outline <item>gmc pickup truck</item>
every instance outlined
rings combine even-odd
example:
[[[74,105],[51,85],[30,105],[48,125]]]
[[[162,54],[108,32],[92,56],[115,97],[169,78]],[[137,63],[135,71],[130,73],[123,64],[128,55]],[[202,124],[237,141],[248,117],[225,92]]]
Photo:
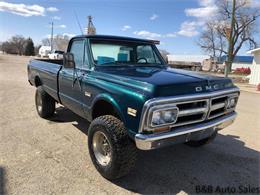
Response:
[[[235,109],[239,95],[239,90],[230,79],[204,75],[194,72],[169,68],[158,51],[155,41],[132,38],[100,35],[90,35],[86,36],[76,36],[70,40],[67,51],[61,60],[39,59],[31,60],[28,66],[28,79],[31,85],[36,86],[35,102],[37,111],[40,117],[49,118],[54,114],[56,103],[62,104],[80,116],[91,122],[88,128],[88,148],[93,163],[102,176],[111,180],[124,176],[134,167],[137,156],[137,149],[144,150],[149,150],[180,143],[184,143],[193,147],[203,146],[213,140],[216,136],[218,131],[226,127],[232,123],[237,115]]]

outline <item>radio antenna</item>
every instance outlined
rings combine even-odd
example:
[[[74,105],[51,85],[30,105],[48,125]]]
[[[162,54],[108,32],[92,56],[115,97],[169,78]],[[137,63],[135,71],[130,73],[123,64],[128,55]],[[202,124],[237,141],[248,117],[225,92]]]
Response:
[[[75,11],[74,9],[74,13],[77,23],[82,35],[83,35],[83,32],[82,27],[80,23],[76,12]]]

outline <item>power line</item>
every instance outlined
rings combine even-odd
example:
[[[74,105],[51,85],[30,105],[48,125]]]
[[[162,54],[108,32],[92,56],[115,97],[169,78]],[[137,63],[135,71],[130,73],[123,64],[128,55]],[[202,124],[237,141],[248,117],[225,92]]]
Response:
[[[51,52],[53,49],[53,22],[51,22],[51,42],[50,40]]]
[[[82,35],[83,35],[83,32],[82,27],[80,23],[76,12],[75,11],[74,9],[74,14],[76,18],[77,23]]]

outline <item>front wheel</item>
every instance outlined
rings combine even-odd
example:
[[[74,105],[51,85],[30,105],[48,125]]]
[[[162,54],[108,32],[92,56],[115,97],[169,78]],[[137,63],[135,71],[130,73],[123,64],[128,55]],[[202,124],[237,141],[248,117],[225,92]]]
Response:
[[[92,121],[89,128],[88,135],[88,146],[91,159],[96,168],[102,176],[110,180],[116,179],[126,175],[133,168],[134,168],[137,157],[137,150],[134,144],[130,139],[125,128],[123,123],[118,119],[113,116],[105,115],[106,116],[101,116]]]

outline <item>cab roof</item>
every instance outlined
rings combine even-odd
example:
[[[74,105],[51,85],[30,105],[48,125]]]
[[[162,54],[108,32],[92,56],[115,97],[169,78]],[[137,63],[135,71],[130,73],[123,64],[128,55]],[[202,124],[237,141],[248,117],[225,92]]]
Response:
[[[120,36],[106,35],[79,35],[74,37],[71,39],[78,38],[93,38],[103,40],[117,40],[137,42],[143,42],[153,44],[158,44],[161,42],[157,40],[142,39],[129,37]]]

